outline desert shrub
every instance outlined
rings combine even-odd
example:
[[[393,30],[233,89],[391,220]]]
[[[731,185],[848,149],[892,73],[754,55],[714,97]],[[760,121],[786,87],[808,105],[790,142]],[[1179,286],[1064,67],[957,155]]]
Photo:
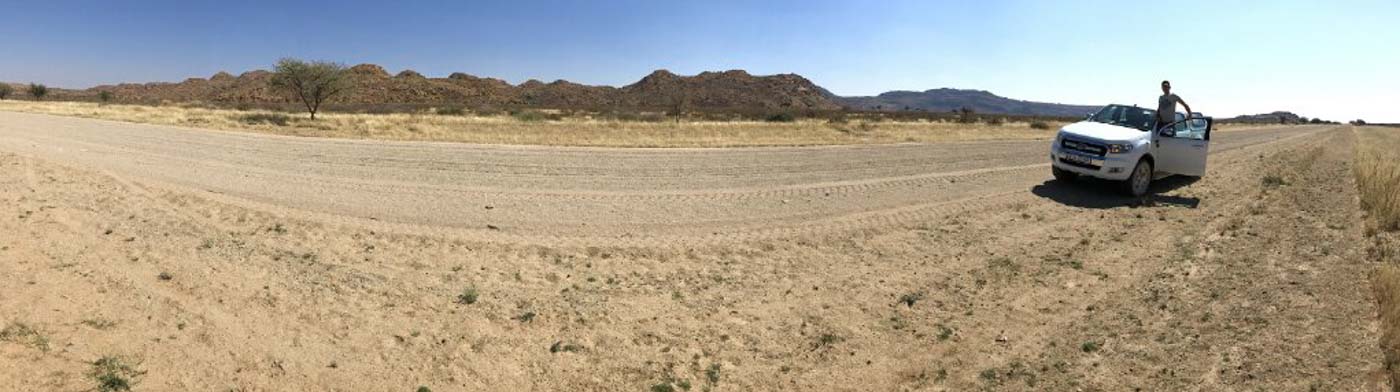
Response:
[[[1001,117],[992,117],[986,119],[986,124],[994,126],[1000,126],[1005,124],[1005,120]]]
[[[1043,121],[1034,121],[1029,124],[1032,129],[1043,130],[1048,130],[1052,127],[1047,123]]]
[[[555,113],[548,113],[543,111],[526,109],[528,110],[519,110],[511,111],[511,116],[516,119],[523,122],[559,121],[563,119],[562,115]]]
[[[512,111],[511,116],[516,119],[523,122],[536,122],[545,121],[546,117],[544,113],[534,110],[521,110],[517,111]]]
[[[48,87],[42,84],[37,84],[31,83],[28,88],[28,91],[31,96],[37,100],[42,100],[44,96],[48,95]]]
[[[252,110],[253,106],[249,103],[245,102],[241,102],[237,104],[236,104],[234,108],[239,111],[247,111]]]
[[[0,100],[7,98],[13,91],[13,87],[6,83],[0,83]]]
[[[956,116],[957,122],[966,124],[973,123],[977,122],[978,118],[976,114],[975,110],[967,107],[962,107],[954,112]]]
[[[476,287],[470,286],[464,289],[457,297],[457,303],[462,304],[473,304],[477,302],[479,298],[479,293]]]
[[[765,119],[766,122],[792,122],[796,121],[795,116],[790,113],[781,112],[768,115]]]
[[[461,106],[451,106],[447,107],[440,107],[435,109],[435,113],[439,115],[459,116],[464,115],[467,113],[466,109]]]
[[[130,391],[145,372],[139,370],[133,365],[118,357],[112,356],[104,356],[93,363],[92,368],[88,374],[97,384],[96,391],[103,392]]]
[[[293,120],[290,116],[278,113],[252,113],[254,114],[249,114],[238,116],[238,121],[249,125],[266,124],[271,124],[279,126],[286,126]]]
[[[115,96],[111,91],[104,91],[106,90],[98,92],[98,97],[99,101],[103,103],[107,103],[113,100]]]

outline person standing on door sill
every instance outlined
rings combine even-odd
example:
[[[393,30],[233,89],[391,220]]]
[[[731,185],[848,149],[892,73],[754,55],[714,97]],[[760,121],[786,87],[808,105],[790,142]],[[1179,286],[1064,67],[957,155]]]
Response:
[[[1161,88],[1163,92],[1158,101],[1157,116],[1157,124],[1153,128],[1159,131],[1165,126],[1175,122],[1176,104],[1180,103],[1186,110],[1188,120],[1192,114],[1190,106],[1182,99],[1178,95],[1171,93],[1171,85],[1169,81],[1165,80],[1161,82]]]

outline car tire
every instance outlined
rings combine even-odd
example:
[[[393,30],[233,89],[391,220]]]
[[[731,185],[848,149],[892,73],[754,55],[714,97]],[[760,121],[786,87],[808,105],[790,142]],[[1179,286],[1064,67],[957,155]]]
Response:
[[[1069,171],[1063,170],[1059,168],[1052,165],[1052,173],[1054,177],[1057,181],[1066,182],[1072,182],[1078,178],[1078,174]]]
[[[1122,192],[1128,196],[1135,197],[1141,197],[1146,195],[1151,186],[1153,171],[1153,166],[1150,161],[1143,159],[1138,162],[1135,166],[1128,179],[1124,180],[1121,184]]]

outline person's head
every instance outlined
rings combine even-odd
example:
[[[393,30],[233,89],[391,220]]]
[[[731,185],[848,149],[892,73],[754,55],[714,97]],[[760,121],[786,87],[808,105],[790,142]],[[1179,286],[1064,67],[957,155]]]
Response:
[[[1171,86],[1170,82],[1164,79],[1161,83],[1161,88],[1164,94],[1170,94]]]

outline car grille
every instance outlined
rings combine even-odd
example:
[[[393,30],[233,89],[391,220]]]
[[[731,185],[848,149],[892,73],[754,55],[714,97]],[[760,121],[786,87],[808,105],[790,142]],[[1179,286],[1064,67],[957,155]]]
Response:
[[[1063,138],[1061,142],[1061,147],[1067,149],[1087,153],[1100,157],[1104,156],[1107,151],[1107,147],[1101,144],[1094,143],[1071,139],[1067,138]]]

